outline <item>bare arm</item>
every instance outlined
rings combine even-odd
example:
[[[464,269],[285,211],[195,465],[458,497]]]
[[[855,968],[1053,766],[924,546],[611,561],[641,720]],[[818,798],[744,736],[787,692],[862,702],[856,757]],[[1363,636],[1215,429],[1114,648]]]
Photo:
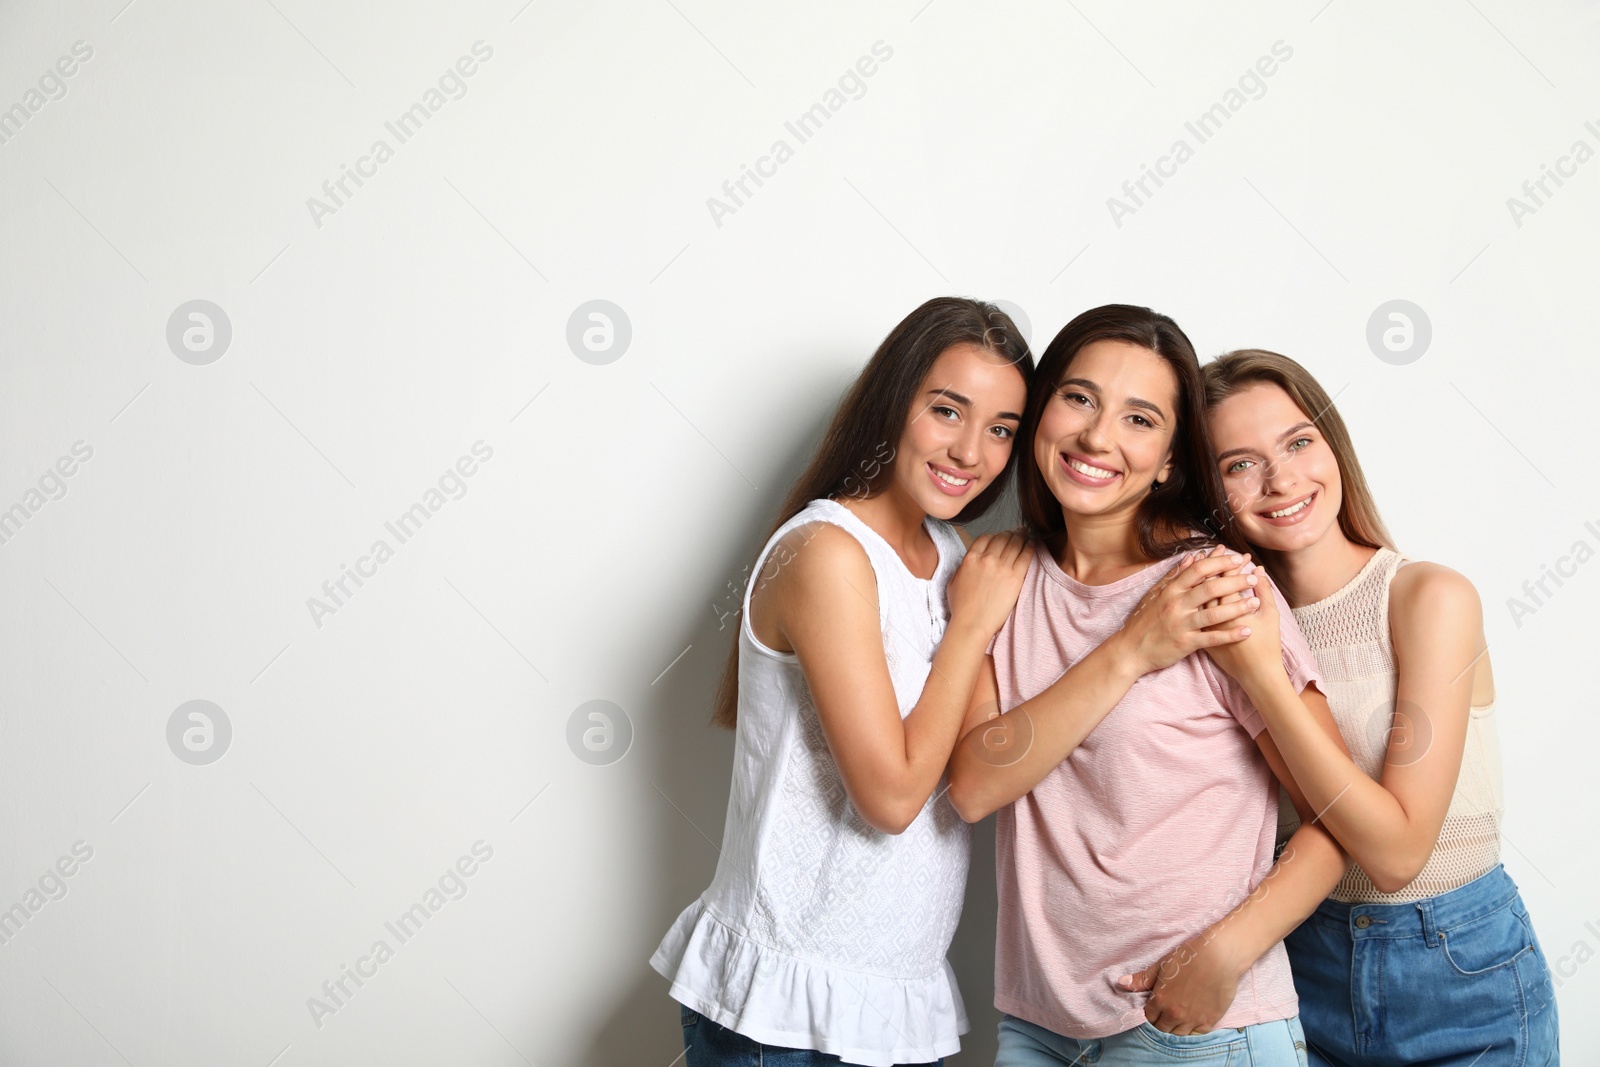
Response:
[[[952,756],[949,768],[949,797],[961,817],[972,823],[1025,795],[1073,751],[1145,672],[1164,667],[1201,647],[1214,647],[1241,639],[1240,628],[1229,624],[1251,610],[1246,601],[1228,601],[1206,606],[1212,600],[1221,601],[1254,583],[1254,576],[1225,573],[1238,568],[1240,559],[1224,551],[1176,565],[1141,601],[1120,630],[1064,672],[1046,691],[997,716],[998,691],[991,662],[971,696],[965,733]]]
[[[1027,564],[1023,539],[1007,534],[977,539],[950,584],[951,617],[916,705],[902,720],[885,656],[875,576],[867,556],[852,536],[837,527],[825,524],[797,537],[773,578],[752,595],[752,624],[765,615],[796,655],[810,687],[822,728],[852,803],[871,826],[887,833],[900,833],[916,818],[944,772],[984,659],[984,646],[1011,610]]]
[[[1395,709],[1380,782],[1366,775],[1306,711],[1282,672],[1247,671],[1239,679],[1261,711],[1289,769],[1325,825],[1382,892],[1396,892],[1414,880],[1431,855],[1454,792],[1464,749],[1472,687],[1472,669],[1482,650],[1482,608],[1471,584],[1458,573],[1434,564],[1416,563],[1403,569],[1391,585],[1391,630],[1398,673]]]

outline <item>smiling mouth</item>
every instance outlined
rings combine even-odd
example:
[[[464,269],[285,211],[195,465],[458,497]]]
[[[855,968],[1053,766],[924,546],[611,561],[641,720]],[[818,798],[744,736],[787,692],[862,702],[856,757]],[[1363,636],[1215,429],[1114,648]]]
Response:
[[[1063,463],[1072,472],[1080,476],[1081,480],[1093,483],[1108,483],[1117,478],[1120,472],[1097,466],[1066,453],[1061,453]]]
[[[929,462],[926,466],[936,485],[942,490],[953,495],[958,495],[965,492],[975,480],[975,476],[961,474]]]
[[[1310,508],[1318,493],[1314,491],[1301,500],[1281,508],[1256,512],[1258,516],[1270,522],[1283,522],[1287,520],[1293,520],[1302,515]]]

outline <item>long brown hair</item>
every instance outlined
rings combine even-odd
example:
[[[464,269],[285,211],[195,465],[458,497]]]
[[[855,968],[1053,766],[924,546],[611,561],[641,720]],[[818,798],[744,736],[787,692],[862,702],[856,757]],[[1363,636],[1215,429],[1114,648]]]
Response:
[[[856,498],[871,498],[886,491],[893,473],[894,455],[880,462],[883,447],[897,448],[914,402],[935,362],[950,347],[964,343],[980,346],[1014,365],[1027,385],[1032,381],[1034,362],[1028,344],[1008,314],[991,303],[961,297],[940,297],[929,300],[907,315],[884,339],[838,407],[814,457],[783,502],[765,540],[813,500],[847,493]],[[732,730],[737,720],[740,627],[736,627],[714,703],[712,723]],[[1005,491],[1016,461],[1016,447],[1001,473],[954,518],[964,524],[983,516]]]
[[[1169,365],[1177,382],[1177,404],[1169,477],[1142,500],[1135,516],[1140,549],[1146,558],[1157,561],[1175,552],[1221,542],[1241,553],[1246,548],[1231,520],[1207,432],[1199,363],[1191,342],[1172,319],[1145,307],[1111,304],[1085,311],[1064,326],[1041,356],[1019,435],[1018,493],[1022,514],[1030,533],[1056,550],[1065,531],[1064,513],[1045,480],[1033,452],[1034,436],[1045,408],[1078,352],[1093,342],[1108,340],[1127,342],[1149,350]],[[1188,534],[1192,529],[1206,532],[1204,536]]]
[[[1342,533],[1353,543],[1373,548],[1394,548],[1394,543],[1381,518],[1356,455],[1348,430],[1325,390],[1305,368],[1289,357],[1263,349],[1240,349],[1222,355],[1202,369],[1207,411],[1245,387],[1259,382],[1279,386],[1324,436],[1335,457],[1341,481],[1341,503],[1337,518]]]

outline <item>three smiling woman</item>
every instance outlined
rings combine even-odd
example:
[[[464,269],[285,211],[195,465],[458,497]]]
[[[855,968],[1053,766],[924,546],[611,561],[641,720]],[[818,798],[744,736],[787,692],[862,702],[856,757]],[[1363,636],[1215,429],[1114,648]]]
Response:
[[[737,734],[722,854],[711,886],[679,916],[651,960],[680,1004],[688,1067],[758,1064],[928,1064],[956,1052],[968,1022],[946,954],[960,915],[969,857],[968,823],[998,812],[996,1005],[1002,1010],[997,1067],[1054,1064],[1556,1064],[1556,1012],[1547,966],[1517,889],[1498,861],[1500,799],[1489,671],[1476,592],[1458,573],[1396,554],[1378,518],[1338,412],[1302,367],[1270,352],[1235,352],[1203,368],[1178,324],[1146,308],[1110,304],[1074,318],[1035,362],[1012,321],[991,303],[940,297],[917,308],[888,335],[848,394],[755,561],[715,718]],[[1015,472],[1025,529],[971,539],[960,529],[996,502]]]

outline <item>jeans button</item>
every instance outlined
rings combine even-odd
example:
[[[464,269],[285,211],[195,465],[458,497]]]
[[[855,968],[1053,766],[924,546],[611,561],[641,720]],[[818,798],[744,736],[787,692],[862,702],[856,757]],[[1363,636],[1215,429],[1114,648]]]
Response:
[[[1371,925],[1372,921],[1370,917],[1364,914],[1359,916],[1355,919],[1354,924],[1358,929],[1366,929]]]

